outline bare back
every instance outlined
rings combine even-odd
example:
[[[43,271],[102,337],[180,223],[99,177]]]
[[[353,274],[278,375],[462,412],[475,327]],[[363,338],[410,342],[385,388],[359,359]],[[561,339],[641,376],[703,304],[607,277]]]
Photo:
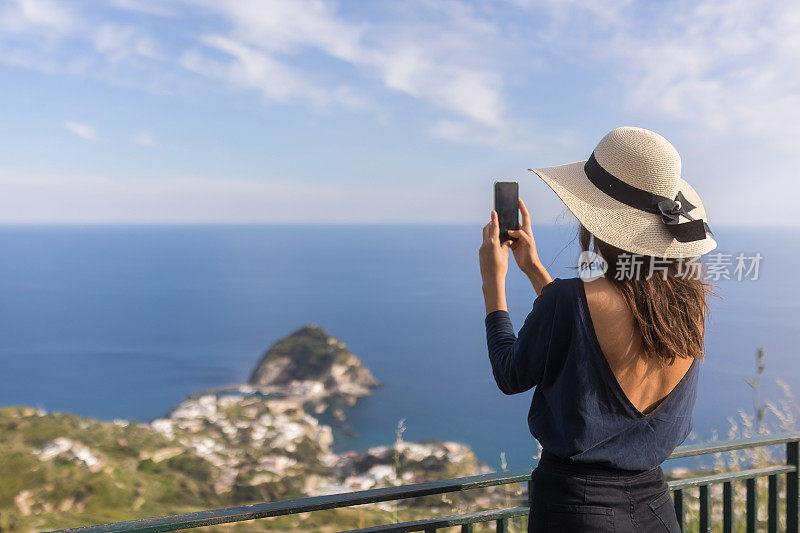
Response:
[[[613,373],[626,396],[636,409],[645,415],[651,411],[677,386],[692,364],[692,358],[677,358],[672,364],[668,365],[660,359],[646,357],[642,351],[640,334],[635,326],[631,313],[625,301],[608,280],[601,278],[584,284],[589,309],[597,338],[603,353]]]

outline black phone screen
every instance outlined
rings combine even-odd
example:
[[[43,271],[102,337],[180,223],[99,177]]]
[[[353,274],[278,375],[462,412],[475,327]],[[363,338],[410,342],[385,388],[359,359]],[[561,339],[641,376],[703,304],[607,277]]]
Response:
[[[514,181],[497,181],[495,184],[495,210],[498,214],[500,237],[501,242],[508,240],[518,240],[507,235],[508,230],[519,230],[518,211],[519,207],[518,200],[518,182]]]

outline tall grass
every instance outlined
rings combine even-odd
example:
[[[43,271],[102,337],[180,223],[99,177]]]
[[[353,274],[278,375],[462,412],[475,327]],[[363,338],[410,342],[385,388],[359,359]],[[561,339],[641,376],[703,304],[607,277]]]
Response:
[[[739,408],[736,416],[729,417],[726,439],[750,438],[778,433],[790,433],[797,431],[797,422],[800,408],[787,382],[780,379],[776,381],[781,390],[781,398],[775,401],[764,401],[762,397],[762,379],[766,366],[766,351],[759,347],[755,355],[755,368],[753,377],[743,380],[751,390],[753,409],[751,413]],[[785,446],[776,446],[751,448],[714,454],[712,467],[715,472],[723,472],[762,467],[785,462]],[[734,482],[734,517],[735,531],[745,531],[746,507],[746,494],[743,482]],[[712,530],[721,529],[723,484],[710,485]],[[699,526],[699,500],[695,491],[690,491],[684,495],[687,524],[686,530],[690,531]],[[763,477],[757,481],[757,516],[760,527],[766,527],[767,515],[767,480]],[[785,528],[785,500],[786,496],[785,479],[779,479],[778,488],[779,509],[779,530]],[[712,432],[711,442],[719,440],[718,431]]]

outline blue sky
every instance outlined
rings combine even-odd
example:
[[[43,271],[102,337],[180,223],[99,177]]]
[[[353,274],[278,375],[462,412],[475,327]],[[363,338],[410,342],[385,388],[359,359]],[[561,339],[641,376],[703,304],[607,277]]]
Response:
[[[683,158],[683,175],[704,198],[712,225],[799,225],[793,197],[800,192],[795,167],[800,131],[800,4],[789,2],[715,1],[660,2],[552,0],[437,1],[227,0],[110,0],[104,1],[0,0],[0,223],[480,223],[488,217],[493,179],[518,179],[537,222],[548,223],[571,220],[556,196],[525,169],[585,159],[605,132],[619,125],[641,126],[661,133],[677,147]]]

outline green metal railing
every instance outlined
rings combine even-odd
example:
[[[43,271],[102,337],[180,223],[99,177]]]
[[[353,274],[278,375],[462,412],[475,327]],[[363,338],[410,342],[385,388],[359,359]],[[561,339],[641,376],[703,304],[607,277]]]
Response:
[[[768,484],[767,525],[769,533],[778,531],[778,485],[780,476],[785,476],[785,517],[787,533],[798,533],[798,476],[800,433],[678,447],[671,455],[670,459],[683,458],[744,449],[785,444],[786,460],[783,464],[668,481],[677,516],[683,531],[685,526],[685,500],[687,491],[697,489],[699,500],[699,531],[710,532],[711,501],[710,486],[717,484],[723,484],[723,529],[725,533],[733,531],[734,483],[744,481],[746,488],[746,530],[755,533],[757,526],[757,480],[766,476]],[[263,518],[280,516],[435,495],[501,485],[530,482],[530,471],[487,474],[439,481],[266,503],[78,528],[61,531],[66,532],[108,533],[113,532],[163,532]],[[474,524],[495,522],[496,532],[507,532],[510,518],[527,516],[529,510],[526,505],[377,526],[354,530],[349,533],[433,531],[446,527],[461,526],[462,532],[472,532]]]

